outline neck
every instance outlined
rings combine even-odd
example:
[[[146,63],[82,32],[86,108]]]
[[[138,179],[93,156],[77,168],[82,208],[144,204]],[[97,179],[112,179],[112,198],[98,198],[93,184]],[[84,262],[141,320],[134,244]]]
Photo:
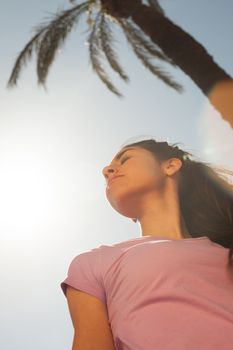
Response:
[[[172,239],[181,239],[187,237],[191,237],[188,231],[183,218],[181,214],[179,203],[178,192],[170,190],[161,197],[157,198],[148,198],[143,208],[142,215],[138,219],[140,223],[141,229],[141,235],[146,236],[148,235],[167,238]]]

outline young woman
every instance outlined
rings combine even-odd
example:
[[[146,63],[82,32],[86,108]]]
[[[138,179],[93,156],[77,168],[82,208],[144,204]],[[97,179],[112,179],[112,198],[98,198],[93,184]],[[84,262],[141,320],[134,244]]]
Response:
[[[233,193],[231,185],[206,164],[190,159],[191,154],[165,142],[157,142],[151,139],[125,146],[102,171],[107,183],[106,196],[113,208],[121,214],[139,222],[142,236],[112,245],[104,245],[79,255],[72,261],[68,272],[68,276],[61,285],[66,296],[75,331],[72,350],[211,350],[218,349],[231,350],[233,345]]]

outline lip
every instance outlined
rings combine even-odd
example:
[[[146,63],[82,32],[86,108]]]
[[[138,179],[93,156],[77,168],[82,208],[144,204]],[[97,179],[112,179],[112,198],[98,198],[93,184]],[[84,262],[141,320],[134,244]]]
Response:
[[[109,186],[112,182],[113,181],[118,178],[124,176],[122,175],[115,175],[117,176],[112,176],[114,177],[110,178],[107,184]]]

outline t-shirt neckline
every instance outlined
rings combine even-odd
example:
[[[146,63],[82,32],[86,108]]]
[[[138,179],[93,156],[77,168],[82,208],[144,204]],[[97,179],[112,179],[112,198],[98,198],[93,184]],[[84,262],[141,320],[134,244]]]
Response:
[[[175,241],[194,241],[204,239],[208,239],[208,237],[207,236],[195,237],[186,237],[179,239],[174,239],[167,237],[161,236],[145,235],[146,236],[141,236],[138,238],[147,238],[157,240]]]

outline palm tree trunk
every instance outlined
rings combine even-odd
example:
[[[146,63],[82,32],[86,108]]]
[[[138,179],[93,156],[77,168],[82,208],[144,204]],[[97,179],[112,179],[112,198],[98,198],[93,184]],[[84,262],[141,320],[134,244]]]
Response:
[[[208,98],[215,108],[221,113],[223,118],[233,126],[233,80],[213,59],[202,45],[196,41],[193,37],[171,21],[161,13],[145,5],[141,4],[137,11],[132,14],[132,19],[151,39],[155,43],[160,47],[167,56],[171,58],[180,69],[189,76]]]
[[[231,78],[222,68],[215,63],[212,57],[208,53],[205,48],[186,32],[167,18],[167,17],[160,13],[145,5],[141,4],[140,9],[131,16],[133,20],[151,39],[154,42],[162,49],[164,53],[174,61],[179,68],[191,78],[202,91],[207,96],[217,83],[224,80],[230,80]]]
[[[214,106],[231,125],[233,128],[233,81],[230,75],[228,74],[214,61],[212,56],[207,52],[205,48],[190,35],[181,28],[175,24],[160,11],[153,7],[145,5],[139,0],[101,0],[108,4],[110,13],[117,16],[126,18],[131,17],[134,22],[143,32],[149,36],[152,41],[160,47],[163,51],[182,71],[188,75],[209,99]],[[114,9],[112,6],[114,2]],[[222,98],[224,95],[224,102]]]

